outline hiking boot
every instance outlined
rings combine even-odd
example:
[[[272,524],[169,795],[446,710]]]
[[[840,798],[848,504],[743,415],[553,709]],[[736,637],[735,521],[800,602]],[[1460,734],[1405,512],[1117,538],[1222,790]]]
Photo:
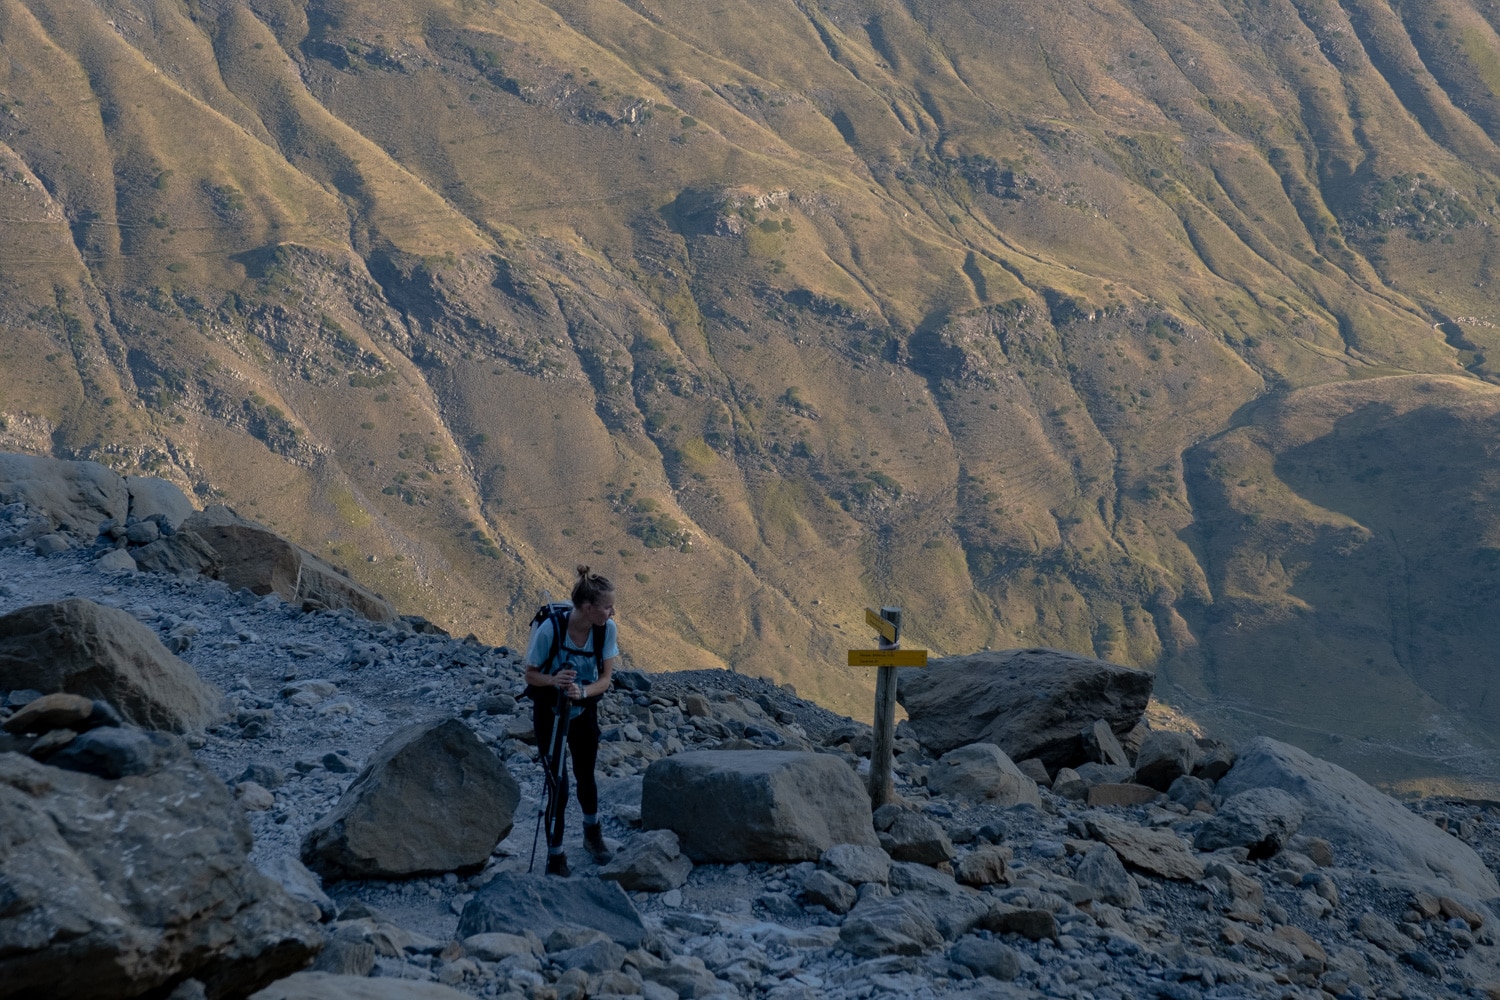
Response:
[[[599,865],[605,865],[613,859],[613,853],[606,844],[602,835],[602,824],[583,826],[583,840],[595,863]]]
[[[545,872],[549,875],[553,875],[565,878],[570,877],[571,873],[565,854],[548,854]]]

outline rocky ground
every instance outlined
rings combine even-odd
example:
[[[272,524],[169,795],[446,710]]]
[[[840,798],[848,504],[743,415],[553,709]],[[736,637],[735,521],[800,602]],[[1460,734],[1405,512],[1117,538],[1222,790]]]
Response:
[[[699,864],[678,889],[630,894],[652,938],[611,970],[571,971],[559,956],[579,941],[551,938],[527,954],[501,954],[455,940],[464,906],[498,874],[529,869],[541,782],[516,652],[416,630],[410,621],[373,623],[346,611],[312,613],[199,578],[100,569],[97,550],[67,549],[43,558],[29,544],[0,549],[0,615],[40,602],[80,596],[130,613],[227,696],[228,717],[189,739],[195,754],[234,789],[254,832],[253,862],[283,881],[309,830],[333,808],[363,765],[396,729],[433,717],[460,718],[505,761],[522,792],[514,827],[481,870],[402,880],[347,880],[301,890],[321,903],[330,937],[374,942],[376,977],[435,980],[470,995],[540,998],[627,993],[657,999],[711,995],[780,998],[953,997],[1397,997],[1500,996],[1500,964],[1488,902],[1439,881],[1390,872],[1349,844],[1305,837],[1260,860],[1241,846],[1194,852],[1188,873],[1133,859],[1129,841],[1165,831],[1188,844],[1223,802],[1212,786],[1131,805],[1091,807],[1042,785],[1036,803],[1006,807],[932,792],[926,782],[934,763],[905,726],[898,741],[897,791],[934,843],[926,864],[894,861],[886,878],[862,883],[843,903],[829,896],[826,864]],[[605,735],[600,762],[607,838],[620,847],[639,835],[643,771],[652,761],[686,749],[800,746],[832,753],[867,772],[870,730],[758,679],[718,672],[660,673],[650,667],[649,690],[613,691],[602,704]],[[1472,846],[1494,871],[1500,857],[1500,805],[1429,799],[1411,809],[1455,841]],[[882,900],[920,898],[940,938],[918,929],[883,937],[880,920],[902,921],[917,911],[877,908]],[[954,882],[977,858],[1009,857],[980,891]],[[574,802],[568,828],[575,880],[592,878]],[[923,848],[912,835],[894,855],[916,857]],[[12,709],[31,695],[0,691]],[[629,644],[629,608],[622,608],[622,643]],[[872,927],[856,928],[860,913],[876,913]],[[1128,873],[1101,842],[1133,863]]]

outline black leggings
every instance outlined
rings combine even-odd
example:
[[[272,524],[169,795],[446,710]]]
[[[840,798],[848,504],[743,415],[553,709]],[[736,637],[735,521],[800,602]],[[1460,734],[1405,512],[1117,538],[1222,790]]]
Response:
[[[595,770],[601,732],[598,720],[597,701],[585,702],[583,712],[568,722],[566,735],[577,783],[577,799],[584,815],[598,814],[598,791]],[[543,700],[533,702],[533,723],[542,764],[547,773],[557,775],[556,788],[548,781],[548,805],[547,842],[550,850],[563,844],[565,812],[568,794],[568,775],[565,761],[554,770],[551,758],[558,748],[554,746],[554,728],[557,718],[554,707]]]

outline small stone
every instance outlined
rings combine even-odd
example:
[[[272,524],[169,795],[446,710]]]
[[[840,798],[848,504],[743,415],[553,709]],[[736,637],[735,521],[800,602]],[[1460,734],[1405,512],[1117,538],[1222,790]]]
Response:
[[[272,792],[254,781],[245,781],[235,785],[235,797],[242,807],[248,811],[266,811],[275,807],[275,797]]]
[[[338,752],[329,752],[320,759],[322,764],[330,773],[343,774],[354,773],[359,770],[357,763],[347,756]]]

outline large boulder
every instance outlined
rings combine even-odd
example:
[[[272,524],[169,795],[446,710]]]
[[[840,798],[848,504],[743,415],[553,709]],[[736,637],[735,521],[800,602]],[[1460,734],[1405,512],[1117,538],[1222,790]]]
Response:
[[[932,753],[941,754],[971,743],[994,743],[1013,760],[1039,757],[1050,770],[1079,764],[1084,760],[1081,732],[1096,720],[1103,719],[1117,736],[1126,734],[1139,722],[1152,691],[1152,674],[1066,652],[1049,649],[1024,649],[978,653],[935,660],[927,668],[901,670],[898,676],[898,697],[920,742]]]
[[[168,651],[153,632],[126,612],[76,597],[58,602],[29,606],[0,617],[0,688],[37,690],[46,693],[62,691],[108,702],[120,711],[126,720],[147,728],[184,732],[200,729],[212,723],[220,710],[222,695],[200,679],[192,667]]]
[[[159,518],[175,529],[196,511],[193,502],[174,484],[158,477],[126,476],[124,480],[127,488],[129,500],[128,518],[140,521]]]
[[[245,589],[260,595],[275,593],[291,605],[335,609],[348,608],[371,620],[392,622],[399,616],[387,600],[354,582],[336,568],[258,523],[243,518],[227,507],[215,505],[184,519],[179,532],[194,534],[210,547],[216,558],[214,573],[234,590]]]
[[[1041,806],[1041,799],[1036,783],[1024,774],[999,746],[989,743],[976,743],[949,751],[927,772],[928,787],[933,793],[1008,807],[1024,803]]]
[[[871,822],[869,796],[852,769],[836,756],[813,752],[766,751],[699,751],[680,754],[653,762],[644,776],[642,795],[642,826],[669,829],[678,835],[684,852],[696,862],[785,861],[817,860],[830,846],[843,843],[880,847]]]
[[[65,461],[43,456],[0,453],[0,505],[20,502],[47,516],[55,527],[87,539],[95,537],[100,523],[111,518],[123,524],[127,517],[129,508],[129,493],[124,479],[104,466],[94,462]]]
[[[497,933],[523,935],[530,931],[544,939],[557,928],[593,928],[626,948],[638,948],[649,935],[639,913],[619,884],[595,879],[576,878],[562,879],[518,873],[502,873],[480,888],[465,906],[461,914],[456,935],[461,940],[475,935]]]
[[[1500,884],[1477,853],[1465,843],[1424,820],[1345,769],[1268,737],[1257,738],[1241,749],[1234,766],[1217,785],[1217,792],[1230,797],[1254,788],[1278,788],[1294,797],[1304,809],[1299,834],[1326,839],[1338,850],[1354,850],[1374,865],[1421,878],[1441,879],[1483,900],[1500,896]]]
[[[303,840],[302,855],[308,866],[332,878],[396,878],[455,871],[483,865],[497,844],[511,831],[520,788],[503,763],[462,721],[450,719],[407,726],[392,736],[353,781],[331,813],[315,824]]]
[[[162,765],[148,774],[106,779],[50,767],[16,754],[0,753],[0,975],[0,996],[112,1000],[146,994],[163,995],[172,985],[190,977],[201,981],[209,998],[239,998],[309,963],[322,942],[307,910],[246,861],[253,839],[243,813],[224,784],[174,739]]]

